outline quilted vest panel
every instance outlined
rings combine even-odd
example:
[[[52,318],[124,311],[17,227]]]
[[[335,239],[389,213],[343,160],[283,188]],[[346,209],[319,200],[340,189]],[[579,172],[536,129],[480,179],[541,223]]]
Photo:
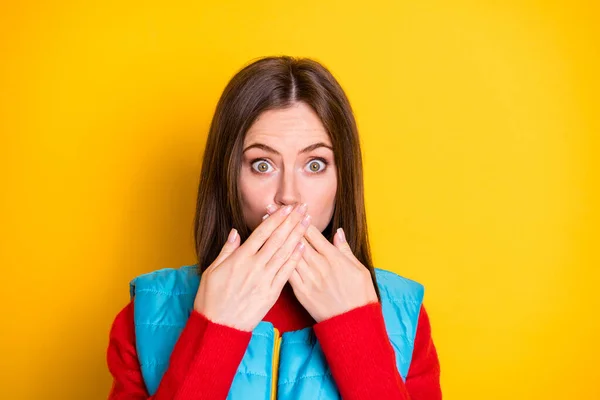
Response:
[[[144,380],[150,396],[154,394],[167,368],[171,353],[191,313],[200,280],[196,264],[175,269],[163,269],[139,276],[130,282],[130,294],[134,302],[134,318],[137,352]],[[282,333],[279,343],[279,367],[277,371],[277,400],[300,399],[320,399],[325,400],[341,398],[319,343],[311,326],[301,330]],[[397,368],[402,378],[406,379],[412,356],[415,334],[424,291],[422,285],[391,272],[375,268],[375,272],[381,296],[381,301],[387,334],[395,351]],[[227,400],[247,399],[266,400],[271,399],[274,351],[276,351],[276,331],[271,323],[262,320],[253,331],[249,345],[235,375]]]

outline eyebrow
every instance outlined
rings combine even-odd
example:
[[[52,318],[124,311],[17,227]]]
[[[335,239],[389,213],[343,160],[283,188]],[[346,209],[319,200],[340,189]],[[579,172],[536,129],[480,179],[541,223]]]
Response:
[[[280,153],[271,147],[267,145],[260,143],[256,143],[251,145],[244,149],[243,153],[252,148],[258,148],[271,153],[281,156],[281,153]],[[333,151],[332,147],[322,142],[318,142],[307,147],[301,150],[298,154],[301,154],[309,152],[318,148],[323,147],[327,148]]]

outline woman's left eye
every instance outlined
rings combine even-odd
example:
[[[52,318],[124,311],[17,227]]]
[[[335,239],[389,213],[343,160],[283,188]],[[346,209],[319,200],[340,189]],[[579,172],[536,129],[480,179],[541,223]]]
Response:
[[[312,159],[307,165],[308,168],[310,173],[319,173],[323,172],[327,165],[327,162],[321,159]]]

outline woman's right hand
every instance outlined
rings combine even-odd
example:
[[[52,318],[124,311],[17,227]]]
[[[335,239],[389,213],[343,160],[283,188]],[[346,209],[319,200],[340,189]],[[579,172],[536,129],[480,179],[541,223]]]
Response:
[[[281,207],[258,226],[241,247],[239,235],[236,230],[231,231],[228,240],[215,260],[203,273],[194,304],[194,309],[213,322],[246,331],[252,331],[272,307],[301,257],[304,248],[301,239],[310,223],[310,217],[306,212],[306,205]]]

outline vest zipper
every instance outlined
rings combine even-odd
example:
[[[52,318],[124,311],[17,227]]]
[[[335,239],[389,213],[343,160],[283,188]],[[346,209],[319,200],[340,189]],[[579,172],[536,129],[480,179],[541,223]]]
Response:
[[[271,400],[277,400],[277,382],[278,378],[279,358],[280,346],[281,338],[278,330],[274,327],[274,335],[275,333],[274,344],[272,362],[272,379],[271,396]]]

